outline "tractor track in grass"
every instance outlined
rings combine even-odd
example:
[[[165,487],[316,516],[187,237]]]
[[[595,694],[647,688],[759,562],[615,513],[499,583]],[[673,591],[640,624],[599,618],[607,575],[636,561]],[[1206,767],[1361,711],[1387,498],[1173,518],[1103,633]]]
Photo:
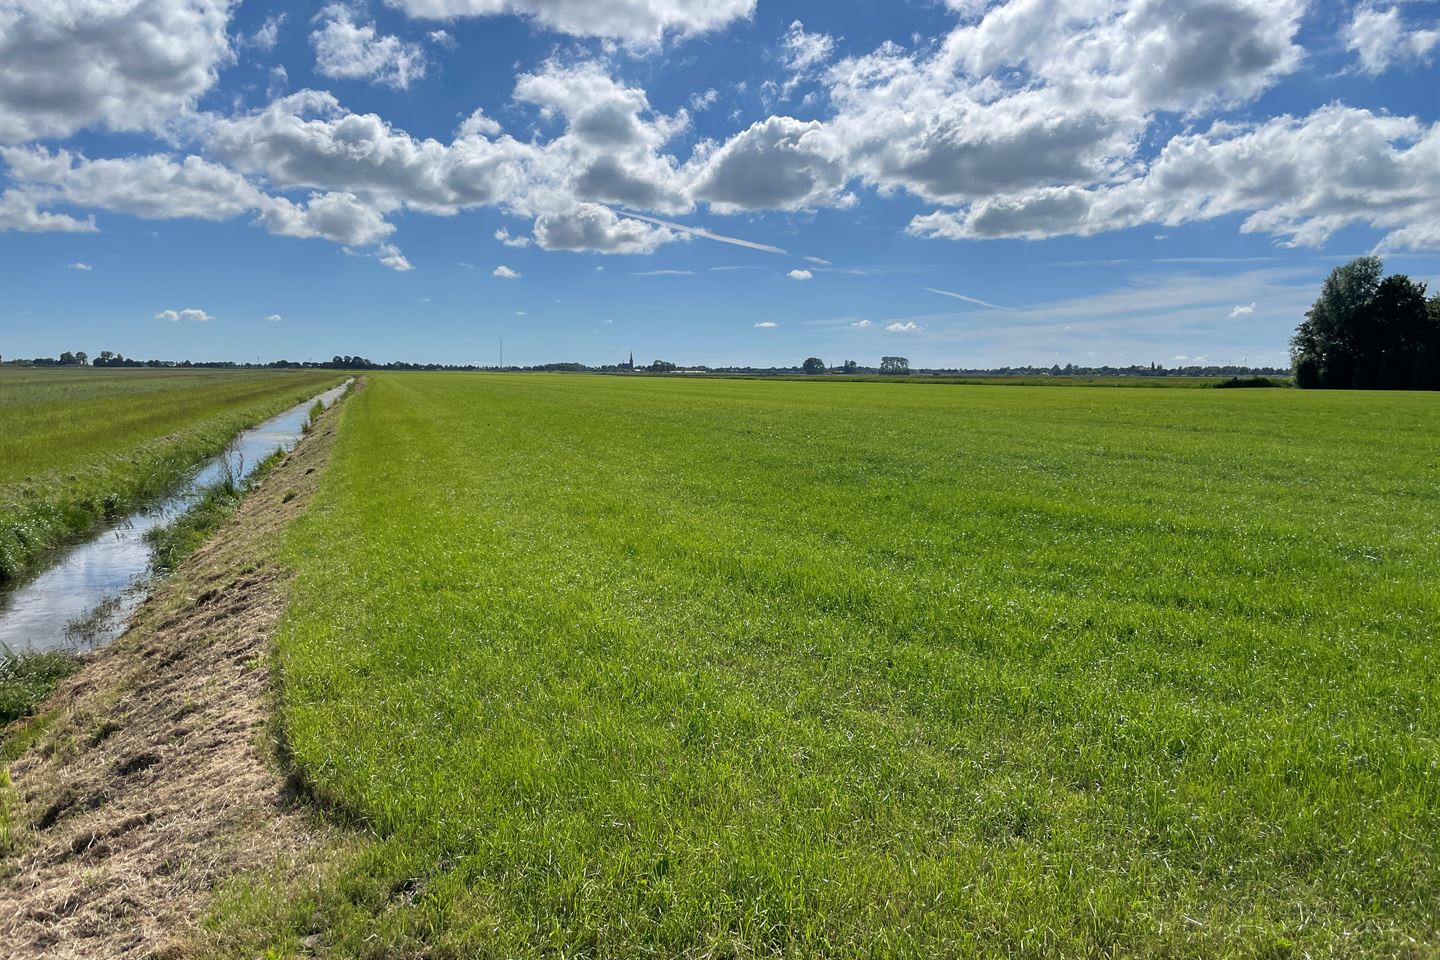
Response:
[[[343,404],[319,417],[314,429],[240,505],[236,514],[164,582],[140,609],[127,633],[110,647],[85,655],[82,668],[59,687],[28,722],[19,720],[4,737],[35,741],[7,767],[11,786],[0,785],[0,823],[8,816],[11,836],[7,850],[0,830],[0,937],[10,958],[188,957],[203,949],[202,920],[219,885],[239,874],[308,862],[337,835],[309,805],[300,803],[276,756],[270,645],[286,605],[288,575],[277,558],[287,525],[305,511],[329,460]]]

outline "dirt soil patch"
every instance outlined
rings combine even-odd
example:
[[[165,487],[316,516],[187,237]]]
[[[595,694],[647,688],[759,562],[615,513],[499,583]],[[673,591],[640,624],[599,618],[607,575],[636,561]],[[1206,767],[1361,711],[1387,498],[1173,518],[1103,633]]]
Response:
[[[332,838],[334,830],[294,796],[275,757],[270,644],[286,603],[286,574],[277,560],[286,525],[304,512],[328,461],[339,417],[333,408],[318,420],[314,431],[244,500],[235,516],[173,574],[140,609],[130,630],[114,645],[92,654],[37,712],[46,732],[8,768],[13,787],[5,798],[14,832],[8,853],[0,849],[0,943],[8,959],[186,957],[217,884],[237,874],[301,860]]]

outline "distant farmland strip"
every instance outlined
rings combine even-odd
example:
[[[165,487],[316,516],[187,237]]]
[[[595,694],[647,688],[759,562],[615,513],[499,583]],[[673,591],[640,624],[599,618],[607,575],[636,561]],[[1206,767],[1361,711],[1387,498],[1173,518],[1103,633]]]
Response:
[[[340,378],[333,372],[86,370],[0,370],[0,582],[13,578],[38,554],[128,506],[163,493],[205,456],[215,453],[242,428],[297,404]]]
[[[560,957],[1422,956],[1440,949],[1440,666],[1437,662],[1440,503],[1433,396],[1276,390],[1027,390],[870,384],[380,374],[348,405],[333,464],[288,548],[298,576],[280,646],[283,728],[308,794],[374,828],[375,844],[305,895],[260,881],[225,902],[236,957],[313,948],[337,956]]]

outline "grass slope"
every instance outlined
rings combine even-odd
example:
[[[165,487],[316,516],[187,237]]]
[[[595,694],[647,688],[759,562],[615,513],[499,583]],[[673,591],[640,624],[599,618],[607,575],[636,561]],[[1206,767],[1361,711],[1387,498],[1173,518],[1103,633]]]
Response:
[[[289,554],[299,573],[279,648],[284,688],[281,720],[299,772],[316,798],[371,825],[378,838],[369,852],[308,898],[260,887],[233,901],[259,942],[331,946],[338,956],[1391,956],[1440,950],[1440,676],[1437,672],[1440,482],[1434,451],[1434,395],[1235,390],[1042,390],[604,378],[380,375],[348,407],[337,453],[311,512],[292,529]]]
[[[306,399],[339,379],[334,372],[193,371],[183,370],[24,370],[0,368],[0,565],[0,583],[15,576],[41,552],[133,504],[166,492],[200,460],[214,453],[241,429]]]

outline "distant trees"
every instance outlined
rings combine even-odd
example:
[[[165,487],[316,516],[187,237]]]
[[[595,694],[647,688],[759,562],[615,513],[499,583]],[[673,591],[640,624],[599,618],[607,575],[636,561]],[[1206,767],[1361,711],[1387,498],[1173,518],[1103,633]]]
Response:
[[[841,372],[845,374],[855,374],[858,369],[858,365],[856,361],[846,359],[842,365]]]
[[[1296,384],[1303,388],[1360,389],[1440,389],[1440,294],[1426,299],[1426,286],[1402,274],[1383,276],[1383,260],[1366,255],[1334,269],[1324,283],[1320,295],[1291,339],[1291,354]]]
[[[93,361],[92,365],[96,367],[138,367],[146,365],[140,361],[128,359],[118,352],[103,349]]]
[[[886,356],[881,359],[880,374],[901,375],[908,374],[910,370],[908,358],[895,356]]]
[[[649,368],[650,372],[663,373],[672,372],[677,369],[677,365],[672,362],[657,359],[650,364]]]
[[[328,364],[322,362],[314,365],[323,368],[348,369],[372,369],[380,366],[367,358],[357,355],[335,355]]]
[[[825,364],[823,360],[817,357],[809,357],[803,361],[802,370],[807,375],[823,374],[826,370]]]

